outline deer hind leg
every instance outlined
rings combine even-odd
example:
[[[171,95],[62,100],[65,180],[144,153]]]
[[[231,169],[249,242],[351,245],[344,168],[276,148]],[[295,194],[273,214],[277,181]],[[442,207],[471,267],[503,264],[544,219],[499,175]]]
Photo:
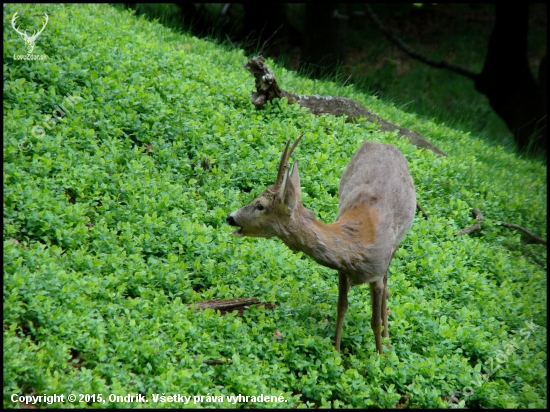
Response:
[[[339,291],[337,309],[336,331],[335,334],[335,347],[338,353],[340,351],[340,347],[342,331],[343,321],[348,308],[348,300],[347,298],[350,287],[350,284],[345,274],[338,272],[339,280]]]
[[[372,310],[371,327],[374,333],[376,344],[377,351],[381,354],[383,353],[382,344],[382,337],[381,332],[383,323],[382,318],[382,305],[384,300],[386,296],[383,278],[382,278],[377,281],[369,284],[371,293]]]
[[[388,318],[387,299],[389,299],[390,295],[387,285],[388,279],[388,274],[389,268],[384,275],[383,281],[384,289],[384,293],[382,301],[382,318],[383,328],[382,337],[389,337]],[[396,251],[396,248],[391,255],[390,262],[392,261]]]
[[[383,280],[384,288],[384,292],[382,300],[382,324],[383,326],[382,337],[389,337],[388,320],[387,300],[390,296],[388,288],[387,287],[388,275],[387,272]]]

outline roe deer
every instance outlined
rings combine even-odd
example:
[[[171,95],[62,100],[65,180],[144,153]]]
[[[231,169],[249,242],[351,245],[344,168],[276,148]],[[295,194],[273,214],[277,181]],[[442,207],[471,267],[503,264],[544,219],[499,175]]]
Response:
[[[232,233],[236,236],[267,237],[278,236],[291,250],[303,252],[320,264],[338,271],[339,285],[335,339],[335,348],[340,353],[340,348],[343,320],[348,307],[348,293],[351,286],[370,283],[372,310],[371,326],[374,333],[377,351],[382,354],[382,337],[389,337],[386,300],[389,296],[387,285],[387,272],[395,251],[411,227],[416,209],[416,200],[413,182],[408,170],[407,161],[399,150],[391,145],[365,141],[353,156],[343,174],[339,186],[339,212],[335,223],[326,224],[315,219],[315,214],[304,207],[301,202],[301,191],[297,159],[293,164],[290,172],[286,173],[287,163],[302,134],[288,151],[289,140],[281,157],[275,184],[270,186],[256,199],[242,208],[231,213],[226,220],[229,225],[241,227]]]

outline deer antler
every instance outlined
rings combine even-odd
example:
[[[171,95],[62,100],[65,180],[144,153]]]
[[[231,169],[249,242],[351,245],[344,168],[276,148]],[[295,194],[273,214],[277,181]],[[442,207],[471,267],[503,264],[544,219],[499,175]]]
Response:
[[[279,165],[277,178],[274,186],[274,190],[277,191],[279,188],[283,179],[284,172],[286,168],[289,159],[292,153],[304,134],[303,132],[299,137],[294,143],[288,151],[288,149],[290,142],[290,138],[287,142],[284,150],[281,156],[280,164]]]
[[[15,12],[12,18],[11,23],[13,28],[16,32],[22,36],[27,37],[26,30],[24,33],[19,30],[18,29],[16,26],[16,20],[18,16],[17,17],[18,12]]]
[[[285,159],[286,154],[290,143],[290,139],[289,139],[286,144],[285,148],[281,156],[281,157],[278,170],[277,178],[274,186],[274,190],[277,191],[282,181],[284,171],[286,166]]]

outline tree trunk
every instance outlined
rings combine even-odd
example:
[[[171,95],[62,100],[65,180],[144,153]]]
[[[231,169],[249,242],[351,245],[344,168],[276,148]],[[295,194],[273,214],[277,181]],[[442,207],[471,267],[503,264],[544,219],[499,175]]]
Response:
[[[544,108],[543,94],[529,67],[527,58],[528,20],[528,3],[497,3],[496,8],[496,16],[495,25],[489,40],[488,50],[483,70],[477,77],[475,84],[476,89],[487,96],[490,104],[493,109],[506,123],[513,134],[520,150],[524,150],[531,146],[534,150],[546,152],[546,112]]]
[[[347,4],[343,3],[306,3],[305,10],[304,32],[301,64],[306,65],[308,69],[312,71],[312,77],[320,77],[334,69],[339,64],[345,62],[347,37],[346,35],[348,18],[347,14]]]

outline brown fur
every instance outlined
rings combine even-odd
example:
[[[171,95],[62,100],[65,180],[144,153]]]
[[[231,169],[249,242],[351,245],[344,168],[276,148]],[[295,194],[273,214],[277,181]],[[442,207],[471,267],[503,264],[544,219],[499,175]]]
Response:
[[[416,201],[413,182],[408,171],[406,160],[399,150],[392,146],[367,141],[357,150],[343,174],[339,187],[340,206],[337,221],[328,225],[317,220],[314,213],[302,206],[298,161],[294,163],[290,172],[286,174],[285,169],[286,163],[297,142],[288,150],[288,142],[282,156],[276,183],[251,203],[230,214],[227,219],[228,224],[242,228],[232,233],[239,236],[279,237],[290,249],[304,252],[320,264],[339,271],[339,291],[335,345],[339,352],[343,319],[347,308],[347,294],[351,286],[370,282],[373,313],[371,325],[375,335],[377,350],[382,353],[381,337],[388,337],[386,298],[390,295],[387,288],[387,271],[394,253],[412,224],[416,208]]]
[[[379,213],[377,209],[366,204],[359,205],[349,209],[339,218],[337,222],[328,225],[328,230],[344,232],[362,244],[366,246],[373,244],[375,241],[377,228],[380,220]]]

